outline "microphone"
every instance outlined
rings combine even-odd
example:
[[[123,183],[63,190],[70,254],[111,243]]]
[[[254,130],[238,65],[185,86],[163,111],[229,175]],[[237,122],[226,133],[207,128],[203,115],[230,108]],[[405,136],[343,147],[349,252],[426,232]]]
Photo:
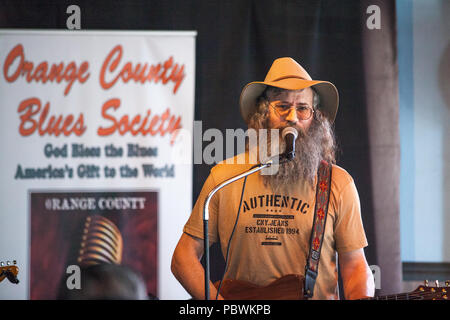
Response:
[[[113,222],[106,218],[98,215],[87,216],[83,231],[82,240],[80,246],[79,255],[77,260],[80,265],[93,265],[101,263],[121,264],[122,258],[123,243],[122,236],[118,228]]]
[[[298,135],[298,133],[296,129],[292,127],[286,127],[282,132],[282,138],[285,139],[286,143],[286,149],[284,154],[283,154],[286,159],[288,160],[292,160],[295,156],[295,141]]]

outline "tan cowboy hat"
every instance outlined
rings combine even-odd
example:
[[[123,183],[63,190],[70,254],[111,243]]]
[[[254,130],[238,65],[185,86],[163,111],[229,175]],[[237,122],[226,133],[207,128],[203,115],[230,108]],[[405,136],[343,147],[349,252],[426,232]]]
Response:
[[[339,96],[336,87],[330,82],[325,81],[313,80],[303,67],[290,57],[283,57],[274,61],[263,82],[252,82],[246,85],[241,92],[240,101],[240,109],[243,119],[247,122],[252,114],[256,111],[256,103],[258,98],[263,92],[267,86],[271,86],[289,90],[298,90],[314,86],[314,89],[320,97],[319,108],[332,123],[334,122],[338,107]]]

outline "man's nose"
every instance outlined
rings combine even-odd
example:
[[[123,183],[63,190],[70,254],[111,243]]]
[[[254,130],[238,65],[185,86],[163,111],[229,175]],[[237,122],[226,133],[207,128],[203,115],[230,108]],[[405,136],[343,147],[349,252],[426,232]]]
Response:
[[[289,110],[289,112],[285,119],[289,122],[294,122],[294,123],[298,122],[298,119],[296,109],[295,107],[291,107]]]

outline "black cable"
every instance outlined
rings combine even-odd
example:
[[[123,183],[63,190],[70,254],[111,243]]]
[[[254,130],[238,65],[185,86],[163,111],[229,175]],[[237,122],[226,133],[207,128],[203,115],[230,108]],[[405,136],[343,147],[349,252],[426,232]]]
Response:
[[[225,268],[221,279],[217,290],[216,299],[217,301],[223,280],[228,268],[229,256],[230,245],[237,226],[238,221],[241,209],[243,198],[245,188],[247,177],[247,175],[244,179],[239,206],[238,211],[233,229],[229,239],[227,248],[225,264]]]

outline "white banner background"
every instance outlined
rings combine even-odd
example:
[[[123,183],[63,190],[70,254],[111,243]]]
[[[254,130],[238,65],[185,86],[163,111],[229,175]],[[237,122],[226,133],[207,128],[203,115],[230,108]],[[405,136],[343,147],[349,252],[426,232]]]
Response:
[[[115,132],[111,135],[99,136],[97,129],[110,127],[113,123],[111,119],[102,114],[102,107],[109,99],[120,99],[120,105],[117,109],[109,108],[105,113],[118,120],[128,114],[130,122],[137,114],[143,119],[151,109],[148,125],[154,115],[162,115],[168,108],[170,116],[181,117],[180,126],[191,134],[194,113],[195,57],[195,32],[37,31],[13,30],[1,30],[0,35],[0,61],[1,65],[0,86],[0,148],[2,155],[0,165],[1,186],[0,197],[0,260],[18,260],[20,284],[14,285],[5,280],[0,286],[0,299],[29,299],[29,279],[30,213],[28,191],[68,191],[126,191],[155,190],[159,191],[158,206],[158,293],[159,299],[183,299],[189,297],[170,272],[171,257],[183,226],[192,208],[192,165],[180,164],[174,156],[174,149],[181,146],[187,159],[192,159],[192,139],[187,135],[171,144],[171,133],[148,135]],[[175,93],[176,82],[171,80],[166,83],[151,81],[141,82],[119,80],[110,88],[106,90],[100,85],[100,73],[106,58],[118,44],[122,47],[122,56],[116,69],[106,74],[106,79],[112,80],[128,61],[135,68],[137,64],[162,65],[172,56],[174,62],[165,75],[170,76],[174,65],[184,66],[183,77]],[[18,44],[23,46],[24,61],[34,62],[32,74],[41,62],[46,61],[48,65],[63,63],[65,68],[72,60],[79,69],[85,60],[90,64],[83,76],[90,75],[85,82],[74,81],[68,94],[63,95],[68,83],[64,81],[59,82],[27,81],[26,75],[9,82],[19,66],[20,58],[15,59],[7,68],[7,57]],[[50,116],[74,116],[71,128],[82,112],[85,131],[79,136],[73,134],[56,136],[45,133],[41,136],[37,129],[27,136],[20,135],[21,117],[27,110],[19,112],[18,107],[24,100],[34,98],[40,99],[41,109],[31,117],[37,122],[45,105],[49,102],[49,111],[44,125],[48,124]],[[54,179],[25,179],[15,178],[19,165],[23,168],[70,167],[74,169],[72,178],[67,177]],[[79,143],[89,147],[101,147],[101,157],[75,158],[71,156],[71,143]],[[175,177],[145,177],[141,164],[152,164],[158,168],[174,165]],[[128,143],[157,148],[157,157],[127,157],[127,147]],[[68,145],[68,156],[64,158],[46,157],[44,149],[47,144],[57,147]],[[99,166],[100,177],[91,178],[81,177],[76,170],[82,164]],[[129,178],[121,177],[119,168],[124,165],[138,169],[138,177]],[[123,148],[122,157],[105,157],[105,146],[112,145]],[[116,173],[115,178],[105,178],[104,166],[115,167]],[[32,128],[32,122],[26,122],[24,128]],[[170,122],[168,118],[164,127]]]

